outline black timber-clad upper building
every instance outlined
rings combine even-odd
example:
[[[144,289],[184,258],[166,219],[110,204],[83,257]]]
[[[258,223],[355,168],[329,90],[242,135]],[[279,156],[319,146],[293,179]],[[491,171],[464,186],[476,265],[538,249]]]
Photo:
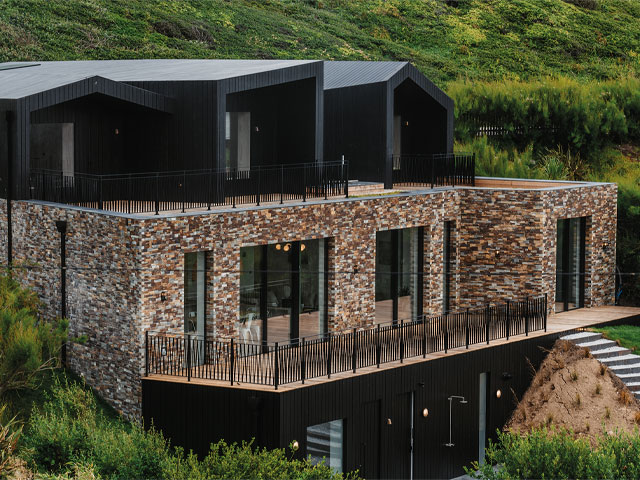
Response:
[[[116,60],[96,61],[4,63],[0,67],[0,107],[3,137],[0,158],[3,197],[29,199],[29,174],[34,170],[64,171],[65,175],[82,174],[102,175],[231,168],[248,169],[257,166],[297,164],[344,160],[350,163],[349,178],[391,184],[393,154],[452,152],[453,101],[407,62],[336,62],[288,60]],[[7,190],[8,178],[13,178],[11,190]]]

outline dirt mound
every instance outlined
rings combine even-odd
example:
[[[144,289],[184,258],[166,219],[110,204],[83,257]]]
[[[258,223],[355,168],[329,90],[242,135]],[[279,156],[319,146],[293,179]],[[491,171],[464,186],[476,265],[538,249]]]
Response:
[[[592,440],[606,432],[624,431],[631,432],[638,427],[640,420],[640,404],[635,397],[621,381],[589,353],[588,349],[580,348],[569,342],[558,340],[536,373],[529,388],[505,426],[505,430],[511,430],[523,433],[535,428],[553,425],[572,430],[576,435],[588,437]]]

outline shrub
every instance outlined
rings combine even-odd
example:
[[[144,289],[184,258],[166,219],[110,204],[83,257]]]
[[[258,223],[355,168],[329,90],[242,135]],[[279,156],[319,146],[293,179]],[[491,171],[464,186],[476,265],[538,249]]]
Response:
[[[466,472],[476,478],[487,479],[520,478],[577,478],[594,479],[639,478],[640,472],[640,437],[637,431],[631,434],[619,433],[598,437],[593,447],[585,437],[575,438],[571,431],[542,428],[523,435],[512,432],[498,432],[497,443],[490,442],[486,452],[486,462],[481,467],[476,461]]]
[[[28,290],[22,289],[16,281],[6,276],[0,276],[0,398],[9,391],[33,387],[37,374],[43,370],[56,366],[61,346],[66,336],[67,322],[63,320],[47,321],[37,318],[36,311],[38,304],[37,298]]]
[[[21,427],[17,425],[15,417],[8,420],[4,420],[3,417],[5,413],[6,407],[5,405],[0,405],[0,478],[4,478],[9,477],[14,470],[13,460],[12,457],[16,449],[21,432]]]

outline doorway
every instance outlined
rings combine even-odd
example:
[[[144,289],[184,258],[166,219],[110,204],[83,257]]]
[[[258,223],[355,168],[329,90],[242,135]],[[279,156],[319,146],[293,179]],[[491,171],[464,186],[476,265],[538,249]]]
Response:
[[[184,331],[185,335],[196,336],[203,340],[205,332],[205,251],[186,253],[184,257]]]
[[[556,312],[565,311],[584,307],[585,275],[585,241],[586,217],[579,218],[559,219],[557,223],[556,268],[556,295],[555,304]]]

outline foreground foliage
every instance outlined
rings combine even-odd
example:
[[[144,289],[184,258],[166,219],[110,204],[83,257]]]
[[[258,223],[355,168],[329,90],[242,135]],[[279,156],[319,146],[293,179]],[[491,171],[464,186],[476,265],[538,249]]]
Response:
[[[486,461],[481,467],[476,461],[466,472],[476,478],[491,480],[498,479],[524,479],[533,478],[566,479],[640,479],[640,437],[637,431],[633,434],[619,433],[601,436],[594,447],[584,438],[575,438],[570,431],[543,428],[524,435],[508,432],[498,432],[497,443],[490,442],[486,452]]]
[[[15,417],[8,419],[5,418],[6,410],[6,405],[0,405],[0,478],[8,477],[15,469],[14,459],[12,457],[17,447],[21,432],[21,427],[17,425]]]
[[[163,436],[152,428],[146,432],[140,425],[128,423],[120,419],[107,418],[98,407],[93,393],[76,382],[64,379],[55,381],[49,394],[49,398],[40,409],[34,408],[23,436],[20,454],[39,475],[57,475],[63,478],[78,476],[85,478],[156,478],[179,479],[234,478],[326,478],[339,479],[344,477],[324,465],[313,465],[307,460],[290,459],[282,448],[270,451],[253,447],[250,443],[228,445],[223,441],[213,445],[207,456],[200,461],[194,454],[187,454],[180,448],[172,449]],[[345,478],[358,478],[348,474]]]
[[[67,322],[63,320],[47,320],[37,317],[38,300],[32,292],[23,288],[12,278],[0,275],[0,400],[9,392],[35,387],[38,374],[44,370],[52,368],[58,365],[61,346],[66,337]]]

